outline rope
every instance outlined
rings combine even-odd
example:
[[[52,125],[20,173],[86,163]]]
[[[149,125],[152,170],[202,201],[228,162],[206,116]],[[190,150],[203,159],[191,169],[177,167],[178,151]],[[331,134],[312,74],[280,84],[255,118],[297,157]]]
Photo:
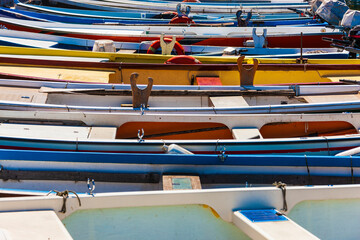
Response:
[[[288,209],[287,207],[286,196],[286,184],[281,182],[277,182],[273,183],[273,185],[282,190],[283,200],[283,208],[279,211],[281,211],[283,215]]]
[[[355,183],[354,179],[353,168],[353,160],[351,155],[350,154],[351,168],[351,183],[354,184]]]
[[[62,192],[55,190],[50,191],[47,195],[48,195],[52,192],[55,192],[57,196],[63,197],[63,204],[61,210],[58,212],[65,213],[66,213],[66,201],[69,195],[69,193],[73,193],[77,197],[79,204],[79,206],[81,206],[81,202],[79,197],[75,191],[67,190],[66,190]]]
[[[328,150],[328,154],[330,157],[330,151],[328,139],[324,136],[323,137],[326,141]]]

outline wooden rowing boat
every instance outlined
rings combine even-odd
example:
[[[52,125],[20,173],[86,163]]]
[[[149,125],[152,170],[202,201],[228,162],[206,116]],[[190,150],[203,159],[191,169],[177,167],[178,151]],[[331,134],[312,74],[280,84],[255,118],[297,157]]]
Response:
[[[7,54],[0,58],[0,72],[10,74],[21,74],[41,78],[49,78],[62,80],[107,83],[130,83],[130,76],[136,71],[140,76],[138,84],[147,84],[147,77],[152,76],[155,85],[199,85],[202,77],[210,78],[210,85],[240,85],[239,65],[235,64],[184,64],[155,64],[103,62],[106,58],[118,61],[126,60],[131,61],[159,61],[168,59],[172,56],[150,55],[95,53],[82,51],[70,51],[8,47],[0,47],[0,54]],[[266,59],[258,59],[259,64],[252,84],[280,84],[326,82],[337,82],[342,79],[353,78],[359,78],[359,60],[308,60],[306,64],[296,63],[296,60]],[[224,63],[234,61],[238,58],[223,58],[197,57],[201,61],[216,63],[217,59]],[[251,67],[252,59],[244,60],[251,65],[244,64],[245,69]],[[75,57],[87,57],[88,61],[81,59],[71,59]],[[43,55],[64,56],[60,58],[55,58]]]
[[[56,49],[88,50],[91,51],[96,43],[96,40],[74,38],[52,35],[28,32],[20,31],[16,31],[4,29],[0,29],[0,43],[2,46],[25,47],[35,48]],[[263,48],[245,47],[243,48],[235,48],[229,53],[226,56],[232,55],[233,56],[240,54],[246,56],[255,55],[260,58],[273,56],[285,58],[295,57],[294,58],[300,57],[301,53],[301,48]],[[333,58],[338,59],[342,58],[346,59],[349,57],[347,51],[341,52],[334,48],[304,48],[302,51],[302,57],[310,59],[326,59]],[[222,56],[228,51],[227,47],[192,45],[183,45],[184,50],[186,55],[217,56]],[[153,42],[151,41],[145,41],[140,43],[122,42],[112,42],[117,51],[121,53],[147,53]],[[161,48],[160,47],[156,53],[161,53]],[[177,54],[174,49],[171,54]]]
[[[311,6],[307,3],[277,3],[273,4],[265,3],[217,3],[192,3],[187,2],[182,4],[185,6],[190,6],[193,13],[219,13],[223,14],[236,13],[236,11],[240,9],[262,13],[289,13],[294,12],[288,8],[294,8],[303,10]],[[71,5],[79,7],[99,10],[122,11],[146,11],[159,12],[174,11],[178,3],[163,1],[133,1],[129,0],[120,2],[118,1],[106,1],[82,0],[74,1],[70,0],[56,1],[54,0],[53,3],[59,3],[67,5]]]
[[[87,89],[71,89],[68,85],[66,89],[50,88],[32,88],[26,87],[0,87],[0,91],[7,94],[0,94],[0,109],[15,110],[74,111],[101,112],[136,112],[151,113],[212,114],[221,114],[268,113],[272,114],[281,113],[357,112],[360,110],[359,85],[334,85],[329,90],[329,86],[318,86],[308,97],[305,93],[309,86],[285,87],[278,87],[274,86],[270,88],[262,87],[250,87],[223,89],[214,87],[206,91],[185,89],[167,90],[163,87],[159,90],[154,89],[144,98],[143,102],[139,102],[130,95],[136,96],[136,90],[144,87],[137,88],[136,84],[132,92],[129,88],[120,90],[113,89],[109,90],[102,89],[95,85]],[[329,95],[325,95],[328,90],[332,91]]]
[[[331,236],[340,239],[352,239],[357,237],[356,219],[359,213],[357,206],[359,202],[359,185],[286,187],[283,183],[277,186],[269,187],[164,191],[109,193],[80,194],[77,196],[70,192],[54,192],[47,196],[8,198],[0,199],[0,217],[4,231],[14,237],[28,235],[35,232],[38,237],[57,239],[68,239],[77,238],[96,239],[116,236],[126,239],[139,239],[145,236],[149,239],[159,239],[159,232],[163,238],[180,239],[190,238],[205,239],[215,238],[238,239],[263,239],[268,236],[279,240],[285,235],[287,239],[326,239]],[[20,223],[22,226],[21,233],[18,227],[13,226]]]
[[[167,37],[176,36],[176,40],[181,44],[188,45],[200,45],[223,46],[242,47],[246,45],[246,41],[252,40],[252,34],[253,28],[249,27],[236,27],[232,28],[226,27],[196,27],[142,26],[107,26],[57,23],[44,22],[4,18],[0,18],[0,24],[8,29],[41,33],[54,34],[62,36],[91,39],[97,40],[100,39],[108,39],[123,42],[137,42],[158,40],[160,34],[165,34]],[[326,47],[330,47],[330,43],[322,40],[323,37],[335,39],[340,39],[343,35],[342,31],[320,27],[295,27],[291,28],[287,27],[267,27],[267,47],[274,47],[293,48],[300,47],[302,38],[302,46],[305,48]],[[265,28],[257,28],[257,31],[263,32]]]
[[[203,188],[220,187],[235,186],[243,186],[246,180],[250,185],[270,185],[277,181],[285,182],[289,185],[301,185],[316,184],[323,185],[360,183],[359,176],[360,158],[356,156],[306,156],[284,155],[234,155],[210,154],[206,155],[198,154],[135,154],[113,153],[74,152],[52,151],[5,150],[0,150],[0,161],[2,168],[1,180],[21,180],[21,183],[14,183],[0,182],[0,188],[16,188],[43,191],[49,191],[49,182],[60,182],[67,181],[69,185],[73,181],[78,181],[78,186],[72,184],[71,189],[82,192],[86,190],[85,186],[88,179],[94,179],[96,186],[96,192],[107,192],[106,185],[114,187],[112,191],[124,191],[123,187],[127,186],[128,190],[138,190],[141,186],[141,190],[162,190],[162,176],[171,175],[197,176]],[[38,181],[38,185],[30,184],[34,181]]]
[[[65,16],[58,15],[45,13],[41,13],[21,10],[16,9],[0,8],[0,14],[3,16],[19,19],[41,21],[54,22],[58,22],[74,24],[102,24],[135,25],[163,25],[170,24],[177,25],[174,23],[170,23],[171,19],[142,18],[134,19],[118,19],[96,18],[85,17]],[[210,26],[212,25],[225,26],[237,26],[237,19],[223,19],[219,18],[217,19],[199,19],[191,25],[206,26],[206,25]],[[285,20],[283,21],[272,21],[267,24],[262,21],[263,26],[269,26],[286,25],[307,25],[316,24],[318,27],[319,22],[310,18],[308,19]],[[179,24],[183,25],[184,23]]]
[[[358,133],[359,125],[359,113],[321,114],[294,114],[288,115],[274,114],[270,115],[258,114],[253,115],[219,114],[196,114],[187,115],[179,114],[103,113],[81,112],[23,111],[5,111],[1,112],[0,144],[1,148],[16,149],[77,151],[140,153],[163,153],[163,145],[176,144],[194,153],[214,153],[218,154],[224,151],[228,154],[259,154],[282,153],[317,155],[332,155],[359,146],[360,140]],[[54,125],[23,125],[19,123],[49,123]],[[55,125],[62,124],[78,125],[74,127]],[[89,127],[78,126],[83,124]],[[5,122],[18,123],[10,124]]]
[[[165,18],[170,16],[160,13],[145,11],[146,12],[132,11],[117,11],[113,12],[109,11],[105,11],[87,10],[75,8],[66,8],[52,7],[40,5],[27,4],[15,1],[16,3],[15,8],[18,9],[27,10],[35,12],[39,12],[48,13],[67,16],[88,17],[95,18],[118,19],[128,19]],[[278,20],[283,18],[286,19],[304,19],[307,17],[301,16],[296,12],[291,13],[273,14],[261,14],[258,12],[253,15],[251,19],[260,20]],[[216,15],[194,14],[190,12],[187,16],[195,21],[198,19],[213,19],[213,20],[221,18],[228,19],[235,18],[235,14],[223,15]],[[169,17],[172,18],[172,16]]]

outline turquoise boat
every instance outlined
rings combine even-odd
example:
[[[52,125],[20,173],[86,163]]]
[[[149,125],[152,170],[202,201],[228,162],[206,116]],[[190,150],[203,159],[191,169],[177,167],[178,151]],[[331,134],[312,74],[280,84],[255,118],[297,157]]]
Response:
[[[279,182],[275,187],[213,189],[207,190],[188,190],[110,193],[80,194],[76,195],[70,191],[59,191],[51,193],[47,196],[36,196],[5,198],[0,198],[0,220],[2,224],[2,235],[14,237],[35,234],[38,237],[56,239],[143,239],[146,235],[146,239],[290,239],[355,239],[360,233],[357,227],[357,219],[360,212],[358,206],[360,202],[360,185],[319,186],[289,187]],[[21,231],[15,225],[21,224]]]

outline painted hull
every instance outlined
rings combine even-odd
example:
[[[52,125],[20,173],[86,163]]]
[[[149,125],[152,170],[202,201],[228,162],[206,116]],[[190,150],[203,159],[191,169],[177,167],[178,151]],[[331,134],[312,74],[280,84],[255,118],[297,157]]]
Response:
[[[118,19],[133,19],[154,18],[158,18],[160,13],[145,11],[141,12],[128,10],[129,11],[123,11],[119,8],[115,8],[114,11],[104,11],[88,10],[72,8],[63,8],[26,4],[17,2],[15,8],[22,10],[30,10],[36,12],[42,12],[55,14],[68,16],[89,17],[97,18]],[[270,20],[291,19],[295,19],[304,18],[295,13],[283,13],[279,14],[272,13],[268,14],[257,14],[252,16],[252,19],[259,20]],[[191,11],[188,16],[195,20],[200,19],[217,19],[221,18],[230,19],[235,19],[235,14],[213,14],[209,15],[203,14],[192,14]]]
[[[26,11],[21,10],[9,9],[0,8],[0,15],[19,19],[40,21],[57,22],[67,23],[74,24],[115,24],[124,25],[122,24],[131,25],[162,25],[169,24],[171,19],[157,19],[153,18],[147,19],[143,18],[135,19],[108,19],[77,17],[68,16],[64,16]],[[264,22],[262,25],[266,26],[289,25],[297,25],[316,24],[320,24],[316,20],[308,19],[301,19],[299,20],[277,21],[273,21],[268,24]],[[206,24],[204,25],[218,24],[228,26],[237,26],[237,20],[221,20],[223,19],[213,20],[200,19],[196,20],[196,24]],[[251,27],[254,24],[250,24]]]
[[[109,129],[111,131],[116,131],[116,136],[104,136],[99,139],[89,139],[88,128],[80,128],[73,132],[72,128],[52,126],[43,126],[44,131],[34,130],[26,131],[27,127],[23,127],[16,125],[10,125],[6,128],[2,127],[3,131],[0,140],[0,147],[4,149],[45,150],[99,152],[140,153],[163,153],[163,144],[177,144],[194,153],[203,154],[221,153],[225,149],[226,154],[280,154],[333,155],[360,145],[360,139],[356,129],[359,129],[358,113],[339,114],[261,115],[193,115],[185,116],[181,115],[147,114],[142,115],[138,114],[98,113],[83,112],[79,113],[68,113],[32,111],[21,112],[17,111],[2,111],[1,118],[18,122],[49,122],[65,122],[91,126],[102,126],[121,127]],[[236,140],[232,138],[230,129],[239,128],[250,128],[258,128],[265,139]],[[142,127],[145,133],[144,141],[140,141],[136,134]],[[55,137],[57,132],[65,133],[64,137]],[[294,131],[283,131],[287,126]],[[38,133],[43,133],[39,137]]]
[[[54,13],[41,13],[12,9],[0,8],[0,15],[19,19],[40,21],[57,22],[76,24],[97,24],[142,25],[164,25],[168,24],[177,25],[173,23],[170,23],[171,19],[143,18],[131,19],[123,18],[125,19],[99,18],[83,17],[62,15],[58,15]],[[252,20],[248,22],[247,27],[270,27],[286,25],[287,26],[295,26],[312,27],[327,26],[327,23],[322,23],[315,19],[308,17],[299,18],[289,19],[284,18],[280,19]],[[195,17],[191,26],[205,26],[207,25],[231,27],[238,27],[237,19],[210,18],[208,19],[203,19]],[[183,23],[179,24],[183,26]]]
[[[360,158],[356,156],[351,157],[317,156],[257,155],[227,155],[221,160],[222,155],[199,155],[195,154],[191,155],[181,154],[133,154],[111,153],[73,152],[49,151],[5,150],[0,150],[0,162],[4,170],[9,171],[26,171],[83,172],[123,174],[147,174],[151,173],[160,175],[183,174],[204,176],[209,175],[233,175],[238,174],[254,176],[263,174],[270,175],[288,175],[309,176],[307,169],[308,167],[310,171],[310,176],[359,177]],[[272,182],[259,182],[255,184],[272,184]],[[64,178],[60,180],[74,180]],[[350,169],[354,170],[352,176]],[[303,181],[297,184],[303,185]],[[296,180],[291,184],[296,184]],[[42,180],[39,176],[38,180]]]
[[[107,58],[116,61],[121,61],[127,59],[127,61],[133,61],[154,62],[165,61],[172,56],[155,55],[133,54],[121,54],[101,53],[81,51],[70,51],[46,49],[39,49],[8,47],[0,47],[0,53],[15,55],[10,58],[6,56],[0,58],[0,73],[12,75],[14,79],[21,72],[28,79],[52,79],[87,82],[112,83],[128,83],[132,73],[137,72],[141,75],[137,84],[147,84],[147,80],[143,76],[152,77],[155,85],[197,85],[196,77],[218,77],[223,85],[240,85],[238,67],[236,64],[228,64],[237,60],[236,58],[197,57],[201,61],[218,64],[199,64],[194,65],[178,64],[151,64],[129,63],[104,62]],[[296,60],[280,59],[259,59],[260,63],[254,79],[254,84],[278,84],[301,83],[330,82],[359,76],[359,60],[309,60],[307,64],[295,64]],[[52,56],[64,56],[64,58],[58,58],[52,59]],[[251,64],[251,59],[245,61]],[[29,55],[37,55],[42,57],[32,56]],[[14,56],[16,55],[26,55],[24,56]],[[84,58],[79,60],[77,57]],[[21,75],[16,78],[20,79]],[[221,62],[227,64],[219,64]]]
[[[7,223],[20,214],[23,218],[28,215],[38,219],[46,213],[52,213],[52,217],[57,216],[61,220],[73,237],[78,238],[106,238],[106,236],[115,236],[130,239],[138,239],[146,236],[150,239],[159,239],[159,233],[167,229],[161,236],[168,239],[182,239],[194,237],[198,239],[208,239],[214,237],[230,239],[253,239],[262,239],[258,236],[274,234],[271,230],[263,231],[254,231],[255,226],[271,225],[272,229],[288,223],[296,226],[298,231],[312,239],[317,239],[310,231],[321,239],[354,239],[359,233],[356,227],[356,220],[360,212],[357,207],[360,198],[358,185],[342,185],[338,186],[324,186],[286,187],[286,199],[287,207],[284,211],[286,219],[278,224],[274,221],[261,221],[257,224],[243,224],[250,222],[245,220],[241,216],[245,210],[260,210],[256,213],[262,213],[266,210],[284,209],[284,200],[281,190],[275,187],[241,188],[202,190],[162,191],[113,193],[83,194],[79,195],[81,206],[77,197],[70,195],[66,202],[67,209],[65,213],[61,212],[63,204],[63,198],[52,194],[43,197],[1,198],[1,211]],[[24,222],[22,232],[26,229],[33,230],[35,223]],[[5,229],[16,235],[18,231],[3,223]],[[281,235],[294,233],[282,227]],[[37,229],[45,230],[43,225],[35,222]],[[38,236],[47,236],[41,231]],[[88,229],[101,229],[101,231],[92,231]],[[143,221],[147,223],[139,225]],[[182,231],[186,228],[190,231]],[[21,221],[17,218],[17,222]],[[301,225],[297,225],[293,221]]]
[[[191,6],[191,12],[194,13],[235,13],[239,9],[243,9],[248,10],[255,9],[261,13],[289,13],[294,12],[288,9],[289,8],[305,9],[309,7],[309,3],[301,3],[287,4],[289,3],[281,4],[283,3],[275,4],[259,3],[255,4],[251,3],[205,3],[207,4],[199,3],[187,3],[185,4]],[[172,11],[176,9],[177,3],[162,1],[145,2],[139,1],[108,1],[104,2],[94,1],[77,1],[63,0],[61,1],[53,1],[55,2],[59,2],[66,5],[73,5],[81,7],[99,10],[122,11],[130,10],[131,11],[153,11],[157,12]]]
[[[52,189],[61,190],[65,188],[78,192],[84,192],[94,184],[96,193],[120,191],[141,191],[162,190],[163,186],[161,179],[167,176],[199,176],[202,189],[218,188],[260,186],[270,185],[276,181],[285,182],[289,185],[303,185],[314,184],[318,185],[351,184],[360,182],[359,174],[360,162],[358,157],[298,156],[274,155],[227,155],[225,159],[218,155],[145,154],[98,153],[80,152],[72,153],[68,152],[12,150],[0,150],[0,163],[2,167],[2,174],[0,178],[0,197],[3,193],[2,188],[15,195],[39,195],[48,193]],[[17,190],[8,191],[15,187]]]
[[[73,24],[63,24],[58,27],[52,24],[48,25],[34,21],[20,20],[1,18],[0,24],[5,27],[12,30],[26,31],[38,33],[54,34],[62,36],[91,39],[96,40],[104,38],[121,42],[137,42],[158,40],[161,33],[165,33],[165,35],[175,35],[178,42],[184,45],[199,45],[222,46],[243,47],[246,41],[253,39],[249,28],[247,33],[235,32],[241,28],[225,33],[221,31],[210,33],[216,28],[190,28],[184,36],[183,28],[170,28],[174,30],[164,30],[169,27],[161,28],[156,28],[153,30],[145,30],[142,28],[136,28],[136,26],[131,26],[127,29],[123,26],[117,28],[105,26],[107,30],[102,30],[100,26],[84,26],[80,25],[77,27]],[[303,48],[330,47],[330,43],[322,40],[323,37],[339,39],[344,35],[338,31],[329,32],[324,28],[313,28],[294,28],[295,32],[290,34],[288,28],[280,29],[284,32],[273,34],[268,28],[267,43],[268,48],[269,47],[296,48],[300,46],[301,38],[300,32],[304,32],[302,39]],[[224,29],[234,29],[232,28],[221,28]],[[198,33],[193,36],[193,32]],[[276,31],[280,30],[278,27]]]
[[[227,106],[222,107],[218,106],[213,107],[201,106],[201,103],[194,103],[194,106],[179,104],[179,102],[187,103],[187,99],[178,98],[178,103],[169,102],[168,106],[159,107],[161,99],[160,98],[158,103],[154,98],[149,103],[151,107],[143,109],[128,107],[118,107],[120,101],[116,103],[116,106],[110,106],[107,104],[111,99],[103,99],[95,97],[97,101],[105,103],[104,104],[94,103],[92,105],[91,100],[83,101],[87,98],[77,98],[79,105],[70,101],[70,104],[56,104],[56,100],[51,103],[30,103],[18,101],[12,101],[0,100],[0,109],[2,110],[41,111],[48,111],[95,112],[102,112],[143,113],[171,114],[175,113],[180,114],[273,114],[306,113],[330,113],[353,112],[360,112],[360,100],[355,101],[337,102],[307,103],[297,104],[292,103],[279,105],[270,103],[274,101],[269,95],[268,99],[269,105],[247,106],[240,107],[238,106]],[[132,101],[129,97],[126,101],[122,100],[120,104],[125,104]],[[328,99],[332,98],[328,95]],[[66,98],[66,95],[62,97]],[[286,102],[286,99],[282,102]],[[108,107],[102,107],[106,105]],[[85,105],[80,105],[82,103]]]
[[[287,140],[275,140],[237,141],[216,140],[210,141],[194,142],[194,140],[185,141],[177,140],[171,141],[166,139],[165,144],[176,144],[196,154],[201,154],[220,153],[224,147],[226,150],[226,154],[284,154],[307,155],[319,155],[331,156],[346,150],[360,146],[360,139],[357,135],[351,137],[337,137],[315,138]],[[165,141],[158,140],[148,140],[142,143],[130,140],[126,141],[117,140],[111,141],[86,141],[80,140],[76,141],[44,140],[0,137],[0,149],[30,150],[53,151],[107,152],[112,153],[163,153],[162,147]]]
[[[0,45],[4,46],[37,48],[54,49],[90,50],[92,50],[95,43],[95,40],[73,38],[51,35],[27,32],[19,31],[12,31],[4,29],[0,29]],[[273,56],[285,58],[300,57],[301,53],[301,49],[297,48],[239,48],[235,50],[246,56],[255,55],[262,58]],[[323,59],[335,59],[348,58],[348,52],[339,52],[334,48],[324,48],[320,49],[316,48],[303,48],[303,57],[314,59],[322,58]],[[192,45],[183,45],[186,55],[217,56],[222,56],[226,47]],[[146,41],[140,43],[118,42],[114,42],[115,48],[119,51],[132,51],[135,53],[146,53],[152,43]],[[161,53],[160,49],[158,49],[157,54]]]

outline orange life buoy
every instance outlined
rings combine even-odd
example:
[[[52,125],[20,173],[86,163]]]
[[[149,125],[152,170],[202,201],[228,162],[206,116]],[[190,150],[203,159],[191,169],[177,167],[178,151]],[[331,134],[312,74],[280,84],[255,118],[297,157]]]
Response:
[[[192,56],[184,55],[178,55],[180,56],[175,56],[169,59],[165,62],[163,63],[168,64],[201,64],[201,62],[197,59]]]
[[[147,54],[155,54],[156,50],[160,47],[160,40],[155,40],[150,46],[147,51]],[[182,45],[177,41],[176,41],[174,46],[175,52],[176,50],[177,55],[184,55],[185,53],[185,51]],[[168,43],[169,43],[173,40],[169,38],[164,38],[164,41]]]

